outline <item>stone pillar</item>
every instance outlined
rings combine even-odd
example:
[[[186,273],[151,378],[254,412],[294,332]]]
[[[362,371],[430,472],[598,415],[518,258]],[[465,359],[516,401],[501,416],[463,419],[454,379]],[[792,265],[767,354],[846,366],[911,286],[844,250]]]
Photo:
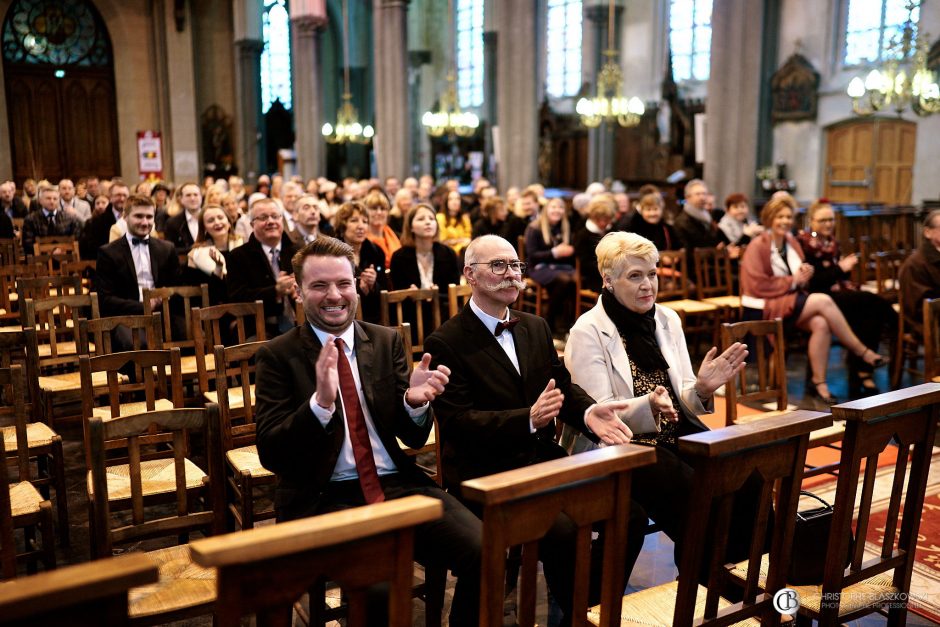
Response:
[[[263,41],[256,39],[242,39],[234,42],[236,50],[236,72],[235,76],[236,94],[236,110],[238,149],[237,161],[239,171],[246,180],[254,180],[258,176],[262,161],[263,133],[259,130],[262,128],[260,86],[260,56],[263,49]]]
[[[494,139],[492,131],[493,126],[497,124],[497,111],[498,93],[496,80],[497,74],[498,33],[494,30],[483,32],[484,66],[484,93],[482,117],[485,121],[484,128],[484,154],[487,159],[484,174],[487,178],[491,177],[494,170],[493,158],[494,154]],[[491,183],[496,183],[492,179]]]
[[[374,65],[375,71],[375,121],[376,135],[374,139],[374,146],[379,178],[393,176],[401,178],[409,175],[411,171],[411,127],[408,106],[407,0],[373,0]]]
[[[598,75],[607,58],[602,54],[607,48],[609,9],[607,5],[584,6],[583,12],[585,27],[584,45],[582,50],[583,58],[588,60],[591,69],[584,78],[590,85],[589,97],[596,95]],[[612,126],[604,122],[598,128],[588,130],[588,165],[587,176],[589,182],[602,181],[613,176],[613,143],[616,123]],[[620,32],[617,27],[624,8],[614,5],[615,33]],[[619,43],[615,35],[615,45],[619,49]]]
[[[201,180],[199,146],[201,132],[195,98],[196,91],[193,44],[192,19],[188,2],[184,6],[185,13],[182,30],[178,30],[174,2],[165,2],[162,7],[163,27],[160,32],[164,39],[166,58],[166,89],[158,90],[166,100],[166,107],[161,107],[167,114],[168,125],[163,130],[163,136],[170,141],[164,144],[166,178],[179,182]]]
[[[753,190],[757,161],[761,83],[761,55],[755,52],[761,50],[763,36],[762,29],[753,27],[763,23],[764,3],[747,0],[715,0],[712,15],[712,28],[710,74],[706,111],[707,115],[704,177],[711,191],[719,198],[736,191]]]
[[[538,51],[533,42],[540,40],[536,35],[536,11],[534,2],[521,2],[501,1],[496,3],[496,22],[499,34],[499,44],[497,48],[497,152],[500,160],[497,167],[499,189],[503,192],[511,186],[523,187],[538,180],[537,163],[538,146],[537,57]]]
[[[297,157],[297,171],[305,180],[325,175],[324,144],[321,133],[323,122],[323,108],[320,92],[322,81],[321,58],[320,49],[321,33],[327,22],[323,18],[305,15],[291,18],[291,66],[295,131],[295,149]]]

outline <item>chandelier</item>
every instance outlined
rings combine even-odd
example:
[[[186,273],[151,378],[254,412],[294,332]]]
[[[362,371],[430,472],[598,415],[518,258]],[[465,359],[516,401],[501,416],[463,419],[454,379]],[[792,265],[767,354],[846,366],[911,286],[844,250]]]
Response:
[[[913,14],[921,3],[912,1],[907,6],[908,16],[904,24],[901,40],[893,39],[885,51],[887,59],[881,69],[873,69],[864,80],[860,76],[853,77],[846,92],[852,98],[853,110],[856,114],[864,116],[891,107],[900,115],[908,107],[919,116],[928,116],[940,111],[940,90],[935,73],[928,68],[928,37],[924,32],[914,37],[915,27]]]
[[[321,131],[326,141],[331,144],[351,143],[362,144],[368,144],[374,135],[374,128],[370,125],[362,126],[358,120],[358,113],[352,102],[352,96],[349,89],[348,40],[348,14],[346,0],[343,0],[342,6],[343,16],[343,29],[344,79],[344,92],[342,96],[342,103],[338,109],[335,127],[328,122],[323,125]]]
[[[617,61],[618,52],[614,46],[614,0],[610,0],[608,14],[608,45],[603,54],[607,59],[602,67],[597,79],[597,95],[592,98],[581,97],[576,104],[576,111],[581,117],[582,124],[590,128],[595,128],[605,121],[609,124],[616,123],[623,127],[630,127],[638,125],[645,111],[644,103],[637,97],[626,98],[622,96],[623,76]]]
[[[447,75],[447,87],[440,97],[438,111],[426,111],[422,116],[421,121],[428,134],[434,137],[449,136],[470,137],[475,133],[479,125],[479,119],[473,112],[463,112],[460,107],[456,86],[456,65],[452,60],[451,69]],[[452,29],[454,28],[453,9],[453,0],[448,1],[448,19]]]

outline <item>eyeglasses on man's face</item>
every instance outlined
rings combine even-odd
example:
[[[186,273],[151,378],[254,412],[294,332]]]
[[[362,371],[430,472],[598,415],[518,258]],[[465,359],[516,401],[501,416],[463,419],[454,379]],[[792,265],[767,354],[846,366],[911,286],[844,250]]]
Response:
[[[527,263],[516,260],[514,261],[509,261],[502,259],[497,259],[486,262],[475,262],[468,265],[488,265],[493,273],[497,275],[503,275],[507,273],[507,270],[511,268],[514,273],[523,274],[527,271]]]
[[[282,219],[280,214],[262,214],[256,216],[251,219],[252,222],[259,222],[263,223],[270,222],[277,222]]]

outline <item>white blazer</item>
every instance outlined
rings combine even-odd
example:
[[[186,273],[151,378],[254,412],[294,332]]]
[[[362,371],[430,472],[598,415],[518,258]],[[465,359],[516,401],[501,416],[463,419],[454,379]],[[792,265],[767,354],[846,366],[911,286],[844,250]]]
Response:
[[[597,305],[578,319],[572,328],[565,349],[565,364],[574,382],[599,403],[611,400],[631,400],[630,404],[620,417],[634,433],[650,433],[660,431],[650,407],[649,394],[635,398],[630,364],[620,336],[613,321],[608,317],[599,299]],[[713,401],[704,406],[694,389],[696,379],[678,314],[670,309],[655,305],[656,339],[663,357],[669,366],[668,374],[672,387],[684,409],[695,416],[713,412]],[[586,437],[565,425],[560,443],[573,454],[596,446]]]

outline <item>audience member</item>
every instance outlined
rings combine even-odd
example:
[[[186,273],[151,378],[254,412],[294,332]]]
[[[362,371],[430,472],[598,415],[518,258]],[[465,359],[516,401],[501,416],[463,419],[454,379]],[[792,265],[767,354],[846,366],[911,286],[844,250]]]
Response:
[[[612,199],[609,195],[603,194],[591,199],[586,209],[586,220],[582,229],[575,234],[574,240],[575,254],[580,263],[581,288],[599,292],[602,285],[601,277],[597,271],[597,263],[595,251],[597,245],[610,228],[615,214],[615,207]]]
[[[699,179],[693,179],[685,185],[685,201],[683,209],[675,219],[673,225],[681,243],[681,247],[686,250],[686,271],[690,277],[695,277],[695,270],[694,249],[722,247],[728,245],[728,241],[723,232],[719,229],[707,207],[709,192],[705,182]],[[728,246],[730,258],[737,258],[741,251],[735,246]]]
[[[39,188],[38,195],[40,209],[29,213],[24,220],[21,237],[24,253],[29,254],[34,254],[34,245],[37,237],[54,236],[70,236],[78,239],[81,231],[81,223],[73,216],[60,210],[59,193],[58,189],[45,181]]]
[[[378,323],[380,319],[380,291],[389,289],[385,269],[384,254],[380,248],[367,239],[368,229],[368,221],[367,210],[362,202],[349,202],[342,205],[334,217],[334,228],[335,236],[352,247],[356,264],[356,286],[358,291],[363,321]]]
[[[199,216],[200,226],[196,241],[187,256],[187,266],[183,273],[185,284],[197,285],[207,282],[211,304],[216,305],[228,302],[228,296],[226,287],[227,265],[226,257],[230,252],[245,242],[232,231],[231,224],[223,209],[216,205],[209,205],[202,209]]]
[[[506,238],[508,237],[508,227],[507,223],[508,213],[507,205],[501,197],[495,196],[486,200],[481,207],[481,217],[473,226],[471,239],[475,239],[484,235],[496,235]]]
[[[110,239],[110,228],[123,216],[126,202],[129,195],[129,188],[121,180],[116,180],[111,183],[108,196],[109,202],[108,208],[98,213],[85,224],[80,242],[80,255],[82,259],[95,260],[100,247],[109,243]],[[95,202],[96,212],[99,205],[99,200],[96,196]]]
[[[388,220],[390,205],[388,198],[379,190],[374,190],[367,194],[363,203],[367,210],[368,216],[368,239],[382,251],[384,256],[384,266],[388,268],[393,253],[402,246],[397,235],[388,224]]]
[[[658,251],[669,250],[676,250],[681,246],[678,235],[672,225],[665,222],[663,218],[664,211],[662,197],[655,193],[647,193],[640,198],[637,208],[627,230],[637,234],[653,242]]]
[[[35,179],[31,178],[28,178],[24,181],[21,199],[23,205],[27,207],[27,212],[29,213],[41,209],[37,195],[37,183]]]
[[[73,181],[64,177],[58,184],[58,188],[60,199],[60,207],[63,212],[78,220],[80,224],[84,224],[91,216],[91,205],[86,201],[76,196],[76,190]]]
[[[194,182],[188,182],[182,184],[177,191],[176,198],[181,210],[167,219],[164,232],[164,239],[173,244],[180,255],[187,254],[195,242],[199,228],[199,214],[202,207],[202,193],[198,184]]]
[[[444,245],[448,246],[459,255],[470,242],[473,231],[469,214],[464,211],[462,199],[458,191],[451,191],[442,197],[442,201],[436,217],[439,227],[440,237]]]
[[[0,239],[13,239],[16,235],[15,229],[12,220],[5,211],[0,211]]]
[[[549,298],[546,318],[554,334],[562,339],[566,335],[573,319],[573,303],[575,280],[575,250],[572,241],[571,229],[567,214],[567,208],[562,198],[553,198],[541,211],[538,216],[528,227],[525,233],[525,254],[530,276],[534,281],[548,290]]]
[[[750,242],[752,238],[764,231],[764,227],[751,217],[748,197],[741,193],[733,193],[726,197],[725,202],[726,212],[718,222],[718,226],[730,244],[743,246]]]
[[[285,225],[283,230],[288,234],[296,228],[295,217],[296,202],[304,193],[303,187],[299,184],[293,181],[289,181],[283,184],[280,197],[283,204]]]
[[[10,219],[19,218],[25,218],[28,212],[22,200],[16,193],[16,187],[14,182],[9,180],[0,183],[0,208]]]
[[[154,202],[156,212],[155,225],[154,230],[159,233],[164,233],[166,222],[169,218],[169,202],[171,191],[168,186],[161,182],[157,182],[153,187],[150,194]]]
[[[248,241],[229,253],[227,260],[226,286],[230,300],[234,302],[246,302],[263,301],[267,334],[269,339],[287,331],[294,325],[294,298],[296,287],[291,264],[291,259],[296,251],[289,238],[284,236],[282,210],[272,198],[263,197],[253,202],[249,210],[253,232]]]
[[[78,194],[89,203],[93,203],[98,196],[103,194],[108,197],[111,195],[109,193],[105,193],[103,189],[100,189],[100,182],[98,177],[91,176],[79,181],[78,187],[81,187],[82,182],[84,182],[84,195]]]
[[[412,207],[414,202],[413,193],[409,190],[401,187],[392,198],[392,205],[389,212],[388,223],[394,232],[400,236],[403,229],[404,216],[408,214]]]
[[[917,250],[907,258],[901,268],[899,277],[901,294],[900,299],[906,327],[918,339],[923,339],[923,301],[940,297],[940,210],[935,209],[929,213],[923,223],[923,239]]]
[[[287,234],[298,250],[321,235],[329,236],[333,234],[332,226],[327,222],[321,221],[320,210],[320,201],[313,195],[305,194],[295,201],[294,223],[296,228]]]

